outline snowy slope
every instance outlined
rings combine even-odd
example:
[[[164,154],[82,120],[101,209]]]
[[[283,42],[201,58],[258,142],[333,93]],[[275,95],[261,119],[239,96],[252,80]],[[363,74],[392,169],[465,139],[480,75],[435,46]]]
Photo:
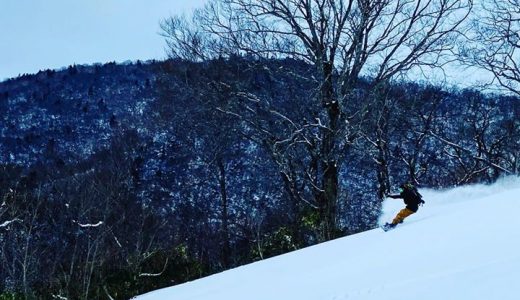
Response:
[[[480,185],[443,191],[420,190],[427,203],[418,213],[410,217],[399,228],[386,233],[377,229],[325,243],[241,267],[195,281],[153,292],[137,297],[138,300],[286,300],[342,300],[351,299],[376,300],[481,299],[520,299],[520,221],[517,216],[520,209],[520,177],[509,177],[491,186]],[[388,199],[385,203],[381,222],[390,220],[402,206],[401,200]]]

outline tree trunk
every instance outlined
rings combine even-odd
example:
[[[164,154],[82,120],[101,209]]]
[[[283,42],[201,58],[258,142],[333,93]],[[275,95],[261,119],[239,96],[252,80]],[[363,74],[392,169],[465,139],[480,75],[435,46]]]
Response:
[[[380,200],[383,200],[390,191],[390,183],[388,165],[388,151],[387,146],[385,141],[380,140],[378,143],[378,158],[377,165],[378,163],[377,171],[377,175],[379,187],[378,192],[378,196]]]
[[[328,62],[324,63],[322,72],[324,77],[323,84],[321,88],[321,97],[322,103],[326,109],[329,120],[328,129],[323,129],[322,159],[323,167],[322,190],[321,197],[319,197],[318,202],[321,224],[322,234],[321,238],[326,241],[335,238],[337,230],[336,225],[336,207],[338,195],[338,165],[337,158],[335,154],[336,142],[338,131],[338,126],[340,115],[339,103],[334,96],[334,92],[332,72],[332,64]]]
[[[230,246],[229,233],[228,210],[228,202],[226,182],[226,173],[224,163],[221,157],[217,157],[217,162],[219,173],[219,184],[221,199],[221,235],[222,249],[221,256],[223,267],[227,269],[230,265]]]
[[[383,97],[382,102],[382,107],[381,114],[378,119],[377,123],[376,136],[377,140],[376,141],[378,153],[377,164],[377,175],[379,188],[378,191],[378,196],[380,200],[383,200],[384,198],[390,191],[389,165],[388,164],[389,160],[388,137],[388,131],[390,112],[389,104],[383,95],[376,95],[376,97]]]

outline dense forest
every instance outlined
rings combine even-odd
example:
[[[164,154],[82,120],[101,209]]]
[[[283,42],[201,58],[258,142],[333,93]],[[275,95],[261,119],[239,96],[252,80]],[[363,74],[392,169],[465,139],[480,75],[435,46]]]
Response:
[[[324,125],[316,102],[313,68],[304,62],[293,60],[257,60],[236,57],[200,63],[173,60],[126,65],[74,66],[62,71],[48,71],[0,83],[3,117],[2,127],[0,236],[2,297],[44,298],[53,295],[74,299],[113,298],[122,299],[150,290],[175,284],[326,240],[319,218],[319,169],[311,139]],[[505,174],[518,174],[520,165],[520,106],[517,98],[497,95],[484,95],[473,90],[447,91],[437,87],[397,81],[373,90],[369,79],[361,80],[352,94],[352,105],[345,108],[352,125],[341,146],[339,195],[335,210],[335,238],[375,227],[384,195],[403,181],[412,179],[423,187],[445,187],[476,182],[491,182]]]
[[[502,176],[520,173],[520,115],[517,19],[514,14],[518,0],[507,0],[484,8],[488,15],[469,17],[474,1],[460,0],[415,1],[277,0],[210,0],[208,6],[195,12],[191,18],[175,16],[160,22],[170,52],[167,60],[116,64],[78,65],[21,76],[0,83],[0,299],[126,299],[147,291],[177,284],[307,246],[376,227],[382,200],[405,180],[424,188],[443,188],[465,184],[493,182]],[[501,88],[500,93],[451,88],[411,80],[413,73],[439,70],[455,61],[492,73]]]

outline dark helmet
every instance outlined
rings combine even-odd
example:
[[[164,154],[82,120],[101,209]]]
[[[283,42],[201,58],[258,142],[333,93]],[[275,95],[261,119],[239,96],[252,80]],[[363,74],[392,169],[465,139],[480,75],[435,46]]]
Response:
[[[409,181],[407,182],[406,182],[400,185],[400,189],[405,190],[411,190],[415,189],[415,187],[413,183]]]

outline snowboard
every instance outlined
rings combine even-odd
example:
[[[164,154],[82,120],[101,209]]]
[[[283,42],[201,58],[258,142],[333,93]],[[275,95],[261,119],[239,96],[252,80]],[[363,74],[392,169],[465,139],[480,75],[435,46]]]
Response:
[[[381,229],[386,232],[392,230],[396,228],[398,226],[390,226],[392,225],[388,223],[384,223],[386,224],[380,226]]]

